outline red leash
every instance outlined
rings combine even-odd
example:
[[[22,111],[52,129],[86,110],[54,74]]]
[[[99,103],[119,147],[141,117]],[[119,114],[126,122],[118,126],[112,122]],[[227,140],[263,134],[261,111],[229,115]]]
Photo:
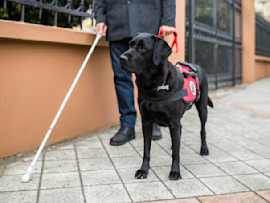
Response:
[[[175,52],[174,50],[173,53],[177,53],[178,51],[178,45],[177,36],[177,32],[175,31],[173,32],[174,36],[174,39],[171,47],[173,51],[173,47],[175,46],[176,48]],[[161,38],[162,37],[163,29],[160,29],[158,36],[159,37]]]

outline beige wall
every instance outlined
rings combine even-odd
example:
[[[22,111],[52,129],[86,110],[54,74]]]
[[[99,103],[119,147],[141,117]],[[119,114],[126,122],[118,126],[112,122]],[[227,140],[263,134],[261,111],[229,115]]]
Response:
[[[254,0],[252,0],[244,1],[246,0],[242,1],[242,57],[242,79],[244,83],[249,83],[255,81],[255,15],[254,4]]]
[[[185,1],[183,0],[179,1],[176,1],[176,30],[178,34],[178,37],[177,37],[179,49],[178,53],[172,53],[172,54],[169,59],[174,64],[179,61],[184,61],[185,59],[185,24],[186,26],[185,17]],[[171,36],[166,38],[170,46],[172,45],[172,42],[174,38],[175,37]]]
[[[266,77],[270,77],[270,59],[269,57],[259,56],[256,55],[255,58],[255,80],[258,80]]]
[[[268,57],[264,57],[255,55],[255,15],[254,0],[251,0],[247,1],[242,1],[242,57],[243,55],[242,62],[242,77],[243,83],[250,83],[262,78],[270,76],[269,71],[270,73],[270,58]]]
[[[76,75],[89,49],[89,44],[93,43],[94,35],[58,28],[26,24],[7,21],[0,21],[0,109],[1,114],[0,119],[0,157],[4,157],[10,155],[34,149],[39,146],[60,106]],[[118,113],[113,82],[113,77],[107,44],[103,39],[99,44],[89,61],[62,114],[59,119],[57,124],[49,139],[48,143],[52,143],[75,137],[104,127],[118,124]]]

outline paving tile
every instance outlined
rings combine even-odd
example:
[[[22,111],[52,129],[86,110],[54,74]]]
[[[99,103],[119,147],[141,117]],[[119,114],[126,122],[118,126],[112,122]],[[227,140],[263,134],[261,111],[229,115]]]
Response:
[[[247,150],[243,150],[239,151],[231,151],[227,153],[229,153],[240,160],[247,160],[262,159],[263,157],[251,151]]]
[[[106,149],[110,156],[111,157],[131,157],[136,156],[134,157],[139,157],[138,153],[129,145],[125,145],[123,146],[107,146]]]
[[[77,152],[78,156],[79,159],[96,158],[102,157],[103,158],[108,158],[107,152],[106,152],[104,148],[90,148],[80,147],[76,147]]]
[[[169,141],[162,143],[158,142],[158,145],[162,147],[163,149],[164,150],[171,155],[172,153],[172,143],[171,138]],[[180,149],[180,154],[195,154],[195,152],[189,147],[183,144],[181,144]],[[157,148],[157,152],[151,154],[154,155],[159,156],[160,154],[159,148],[158,150]],[[162,154],[160,155],[164,155],[163,152],[161,152]],[[161,141],[163,139],[162,137]]]
[[[190,146],[187,146],[183,144],[181,144],[180,150],[180,154],[193,154],[197,152],[198,151],[199,152],[200,148],[201,147],[197,148],[197,151],[192,149]],[[171,152],[172,152],[171,148],[170,151]]]
[[[247,164],[255,168],[261,172],[270,172],[270,160],[268,159],[259,159],[261,160],[257,160],[245,161]]]
[[[151,167],[151,168],[157,175],[161,180],[169,180],[169,178],[168,178],[171,168],[170,166],[164,166],[166,167],[162,166],[164,167]],[[183,179],[187,179],[194,178],[194,176],[188,171],[184,168],[185,167],[180,166],[180,171],[182,178]]]
[[[120,184],[121,182],[121,181],[118,175],[115,170],[99,170],[97,171],[82,171],[81,174],[82,178],[83,186],[92,186],[96,185],[113,184]]]
[[[78,171],[77,162],[76,160],[47,160],[49,161],[45,161],[44,166],[43,173],[53,173],[70,172],[76,172]]]
[[[238,145],[237,146],[235,142],[235,144],[232,142],[225,140],[223,141],[221,141],[213,143],[214,145],[223,150],[229,153],[229,152],[234,151],[239,151],[244,150],[244,148]]]
[[[117,202],[122,203],[127,202],[131,202],[131,200],[129,197],[122,184],[117,184],[113,185],[105,185],[86,187],[84,188],[86,200],[87,203],[94,203]]]
[[[137,169],[138,167],[138,170],[141,166],[142,162],[142,158],[138,157],[121,157],[123,158],[116,157],[112,157],[112,160],[114,164],[117,169],[122,169],[124,168],[129,169],[133,168]]]
[[[265,190],[267,191],[256,191],[257,194],[261,196],[265,199],[270,202],[270,190]]]
[[[165,150],[157,144],[152,144],[151,149],[151,158],[157,157],[170,156],[171,156],[171,151],[172,153],[171,146],[170,149],[167,151]],[[144,150],[142,145],[141,147],[137,147],[136,149],[139,154],[143,157]],[[154,143],[156,142],[151,142]]]
[[[1,177],[5,169],[4,165],[0,165],[0,177]]]
[[[26,183],[22,183],[21,181],[22,175],[15,175],[1,176],[0,179],[0,193],[3,192],[21,191],[32,190],[37,190],[39,182],[40,174],[32,174],[30,177],[30,181]]]
[[[50,150],[52,151],[47,151],[45,154],[45,161],[52,160],[60,160],[58,159],[65,160],[69,160],[76,159],[75,151],[73,150]]]
[[[5,168],[3,175],[21,175],[25,174],[27,170],[31,163],[32,162],[14,162],[14,163],[6,165]],[[41,161],[37,161],[36,163],[33,171],[32,174],[40,174],[41,170],[41,166],[42,162]]]
[[[193,198],[188,198],[190,199],[182,199],[168,200],[155,201],[151,201],[151,203],[200,203],[197,199]]]
[[[61,173],[57,173],[43,174],[41,184],[41,189],[51,189],[56,188],[73,187],[78,187],[81,185],[80,182],[79,173],[77,172],[63,172]]]
[[[116,134],[119,129],[112,129],[114,130],[110,129],[109,132],[106,133],[102,132],[104,133],[99,133],[99,135],[98,135],[101,139],[103,143],[109,143],[110,139]]]
[[[31,151],[30,153],[24,153],[18,154],[16,155],[18,159],[18,160],[22,161],[29,162],[29,166],[30,164],[34,158],[37,152],[37,150],[33,150],[35,151]],[[42,161],[42,153],[41,153],[37,160],[38,161]]]
[[[206,164],[210,162],[208,161],[204,158],[208,156],[205,156],[205,157],[198,154],[185,154],[181,156],[180,159],[180,163],[184,165],[193,164]]]
[[[96,136],[94,136],[90,138],[89,139],[76,142],[75,145],[77,147],[84,148],[82,147],[87,148],[103,148],[103,146],[98,137]]]
[[[154,156],[152,157],[151,155],[150,161],[150,165],[151,167],[156,166],[171,166],[172,162],[172,158],[171,156],[167,154],[166,156]]]
[[[216,165],[223,169],[226,172],[230,175],[242,175],[247,174],[258,173],[258,171],[247,165],[242,162],[228,162],[224,163],[216,163]]]
[[[249,175],[244,175],[234,176],[234,178],[235,178],[248,187],[252,190],[263,190],[270,189],[270,178],[265,176],[261,174],[253,174]]]
[[[267,202],[252,192],[246,192],[244,193],[240,193],[224,195],[211,196],[205,197],[199,197],[198,199],[203,203],[262,203]]]
[[[137,169],[133,168],[135,169],[119,169],[118,172],[120,174],[121,178],[122,179],[124,183],[130,183],[147,182],[155,182],[159,181],[158,177],[153,173],[151,169],[149,170],[148,175],[146,179],[137,179],[135,178],[135,174],[137,170]]]
[[[64,143],[56,148],[59,150],[73,150],[74,148],[74,144],[66,144]]]
[[[194,175],[199,178],[204,177],[221,176],[227,175],[225,173],[218,168],[212,164],[201,164],[199,165],[186,165],[187,169]]]
[[[160,146],[164,148],[165,150],[170,151],[171,151],[172,142],[169,134],[168,136],[167,134],[168,138],[163,136],[162,139],[151,143],[155,143]],[[143,145],[140,146],[143,147]]]
[[[188,145],[188,149],[189,148],[193,150],[193,153],[200,154],[201,143],[196,144]],[[213,145],[208,143],[209,154],[215,153],[217,152],[219,152],[222,151]]]
[[[134,139],[128,142],[127,146],[130,146],[137,149],[143,149],[144,145],[144,141],[143,136],[139,136],[141,137],[136,137],[136,139]],[[153,147],[160,146],[160,144],[159,144],[162,140],[166,139],[165,140],[167,139],[162,137],[162,139],[157,141],[153,141],[152,139],[151,144],[151,148]],[[125,146],[127,145],[122,145]]]
[[[181,138],[181,142],[184,143],[189,146],[192,145],[200,146],[201,144],[200,136],[198,132],[198,136],[191,136],[187,133],[182,132],[184,133],[183,134]],[[198,149],[200,149],[199,147]]]
[[[249,189],[244,186],[236,180],[231,177],[227,176],[223,176],[225,177],[220,177],[202,178],[201,181],[204,182],[213,192],[214,190],[215,194],[224,194],[229,193],[242,192],[249,191]]]
[[[114,168],[109,158],[93,158],[89,159],[79,159],[80,170],[82,171],[95,170],[113,170]]]
[[[258,142],[257,142],[253,139],[248,143],[248,145],[246,145],[247,148],[253,150],[251,151],[256,151],[257,149],[261,149],[263,147],[267,147],[262,144]],[[257,136],[255,135],[254,136],[253,138],[255,138]],[[257,132],[255,133],[253,134],[257,134]]]
[[[135,136],[137,137],[133,140],[129,141],[129,144],[136,148],[138,148],[136,147],[142,148],[144,144],[143,137],[141,136],[142,137]],[[154,143],[153,141],[152,143]]]
[[[242,129],[241,133],[236,133],[232,136],[229,136],[225,138],[229,140],[229,141],[234,143],[238,145],[239,146],[243,147],[243,149],[239,150],[235,150],[238,151],[244,151],[246,150],[245,147],[248,146],[249,142],[250,144],[250,139],[247,138],[242,135],[243,134],[245,134],[244,130],[246,130],[242,128]],[[228,129],[227,130],[228,132]]]
[[[15,192],[0,192],[0,203],[36,203],[37,195],[37,191],[19,191]]]
[[[270,172],[266,173],[263,174],[269,177],[270,177]]]
[[[263,157],[268,158],[270,158],[270,148],[269,147],[265,147],[265,148],[256,149],[256,153]]]
[[[219,152],[211,153],[207,156],[204,157],[209,161],[213,163],[224,162],[238,161],[237,160],[237,159],[224,152],[220,152],[222,151]]]
[[[78,188],[59,188],[55,189],[41,190],[40,192],[39,203],[55,203],[66,202],[79,203],[84,202],[81,188],[77,187]]]
[[[168,180],[169,181],[164,181],[165,184],[168,188],[173,193],[176,198],[185,198],[198,196],[211,195],[213,194],[209,189],[198,180],[196,179],[182,179],[178,181],[174,181]]]
[[[173,197],[172,195],[162,183],[158,182],[153,182],[149,183],[139,183],[127,184],[125,185],[133,201],[138,202],[145,201],[149,201],[167,199],[173,199]]]

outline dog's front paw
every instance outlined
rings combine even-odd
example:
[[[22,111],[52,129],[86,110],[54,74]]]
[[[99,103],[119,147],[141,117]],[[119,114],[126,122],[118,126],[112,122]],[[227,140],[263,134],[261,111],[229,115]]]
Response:
[[[181,175],[180,172],[175,172],[171,171],[169,175],[169,179],[172,180],[177,180],[181,179]]]
[[[147,177],[148,172],[143,170],[137,170],[135,174],[135,178],[138,179],[146,179]]]
[[[205,148],[206,147],[202,147],[200,151],[200,155],[204,156],[209,155],[209,151],[207,147]]]

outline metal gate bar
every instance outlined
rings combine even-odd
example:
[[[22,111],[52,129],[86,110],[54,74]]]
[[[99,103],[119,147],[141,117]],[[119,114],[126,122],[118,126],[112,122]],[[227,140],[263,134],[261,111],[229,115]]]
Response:
[[[187,7],[186,26],[186,38],[187,43],[186,45],[187,49],[186,60],[191,63],[195,63],[205,68],[209,78],[209,89],[215,89],[227,86],[231,86],[241,82],[241,68],[242,64],[241,59],[241,31],[241,0],[186,0]],[[204,16],[197,12],[203,12],[208,9],[213,11],[207,13],[209,14]],[[227,18],[226,22],[221,15],[225,13]],[[203,48],[208,47],[211,51],[208,50],[208,55]],[[208,57],[207,60],[200,60],[205,57]],[[220,23],[220,20],[224,20],[223,24]],[[219,27],[224,24],[224,28]],[[202,20],[203,17],[208,20]],[[223,64],[228,64],[229,67]]]

